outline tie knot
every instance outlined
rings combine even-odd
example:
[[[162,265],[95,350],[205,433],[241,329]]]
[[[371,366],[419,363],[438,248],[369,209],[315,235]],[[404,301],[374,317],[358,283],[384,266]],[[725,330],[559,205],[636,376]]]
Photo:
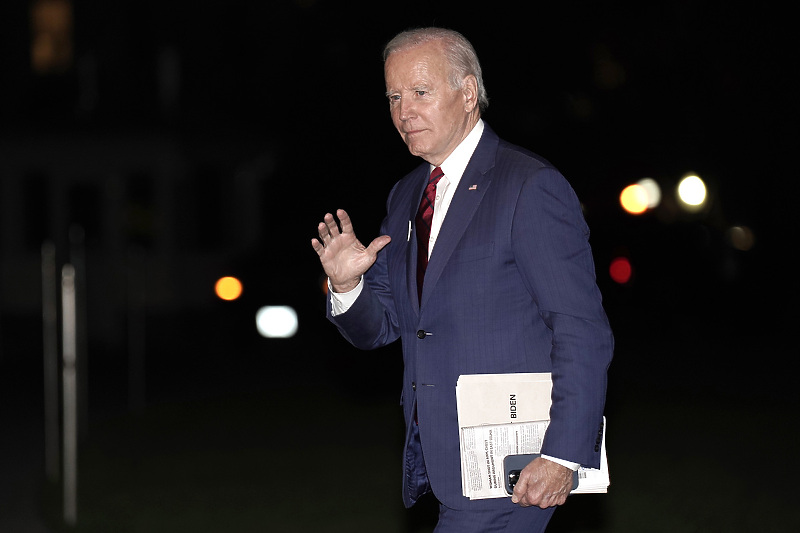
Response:
[[[441,168],[437,167],[432,170],[429,180],[429,183],[434,185],[442,178],[444,174]]]

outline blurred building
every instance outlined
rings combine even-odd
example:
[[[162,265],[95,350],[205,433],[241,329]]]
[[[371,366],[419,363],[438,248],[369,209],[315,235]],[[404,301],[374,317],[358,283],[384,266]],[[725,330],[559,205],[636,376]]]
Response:
[[[35,0],[5,4],[0,10],[0,32],[4,49],[0,90],[0,312],[4,318],[35,318],[42,313],[42,246],[46,241],[55,244],[58,268],[69,262],[82,264],[93,335],[114,337],[124,325],[123,312],[131,302],[146,302],[150,310],[202,306],[215,298],[209,281],[235,256],[255,247],[259,237],[262,185],[272,172],[273,161],[268,140],[249,131],[243,135],[209,135],[195,109],[182,120],[182,77],[189,66],[154,26],[151,10],[129,6],[77,5],[70,0]],[[209,120],[216,111],[208,107]]]

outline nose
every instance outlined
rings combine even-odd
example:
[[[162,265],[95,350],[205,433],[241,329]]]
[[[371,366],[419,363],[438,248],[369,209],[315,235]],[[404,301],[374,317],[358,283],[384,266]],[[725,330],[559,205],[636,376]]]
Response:
[[[401,121],[405,121],[415,116],[415,106],[414,106],[411,98],[402,98],[399,103],[398,108],[398,117]]]

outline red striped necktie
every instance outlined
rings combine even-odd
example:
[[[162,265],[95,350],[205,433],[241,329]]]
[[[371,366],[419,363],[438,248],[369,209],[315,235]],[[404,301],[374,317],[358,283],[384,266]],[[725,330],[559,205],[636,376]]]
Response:
[[[436,192],[436,186],[439,181],[444,175],[440,167],[436,167],[431,173],[428,183],[424,193],[415,219],[418,249],[417,272],[417,284],[418,296],[421,302],[422,290],[425,272],[428,261],[428,252],[430,236]]]

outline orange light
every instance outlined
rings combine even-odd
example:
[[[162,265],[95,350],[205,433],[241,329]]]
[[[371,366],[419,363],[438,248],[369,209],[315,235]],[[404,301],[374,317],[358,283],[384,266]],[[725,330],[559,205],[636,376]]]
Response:
[[[624,257],[618,257],[613,259],[610,265],[609,272],[610,276],[616,283],[625,284],[629,282],[632,276],[632,267],[630,261]]]
[[[646,211],[649,206],[649,200],[647,191],[642,185],[634,184],[626,187],[620,195],[620,203],[626,211],[632,214],[640,214]]]
[[[320,287],[324,295],[327,296],[329,288],[328,283],[328,278],[326,277],[321,277],[320,280]]]
[[[37,0],[31,3],[31,68],[38,74],[61,73],[67,70],[73,63],[74,48],[73,37],[73,12],[71,0]]]
[[[243,289],[240,281],[234,277],[222,277],[216,282],[215,291],[218,297],[224,300],[228,300],[229,301],[237,299],[241,294]]]

